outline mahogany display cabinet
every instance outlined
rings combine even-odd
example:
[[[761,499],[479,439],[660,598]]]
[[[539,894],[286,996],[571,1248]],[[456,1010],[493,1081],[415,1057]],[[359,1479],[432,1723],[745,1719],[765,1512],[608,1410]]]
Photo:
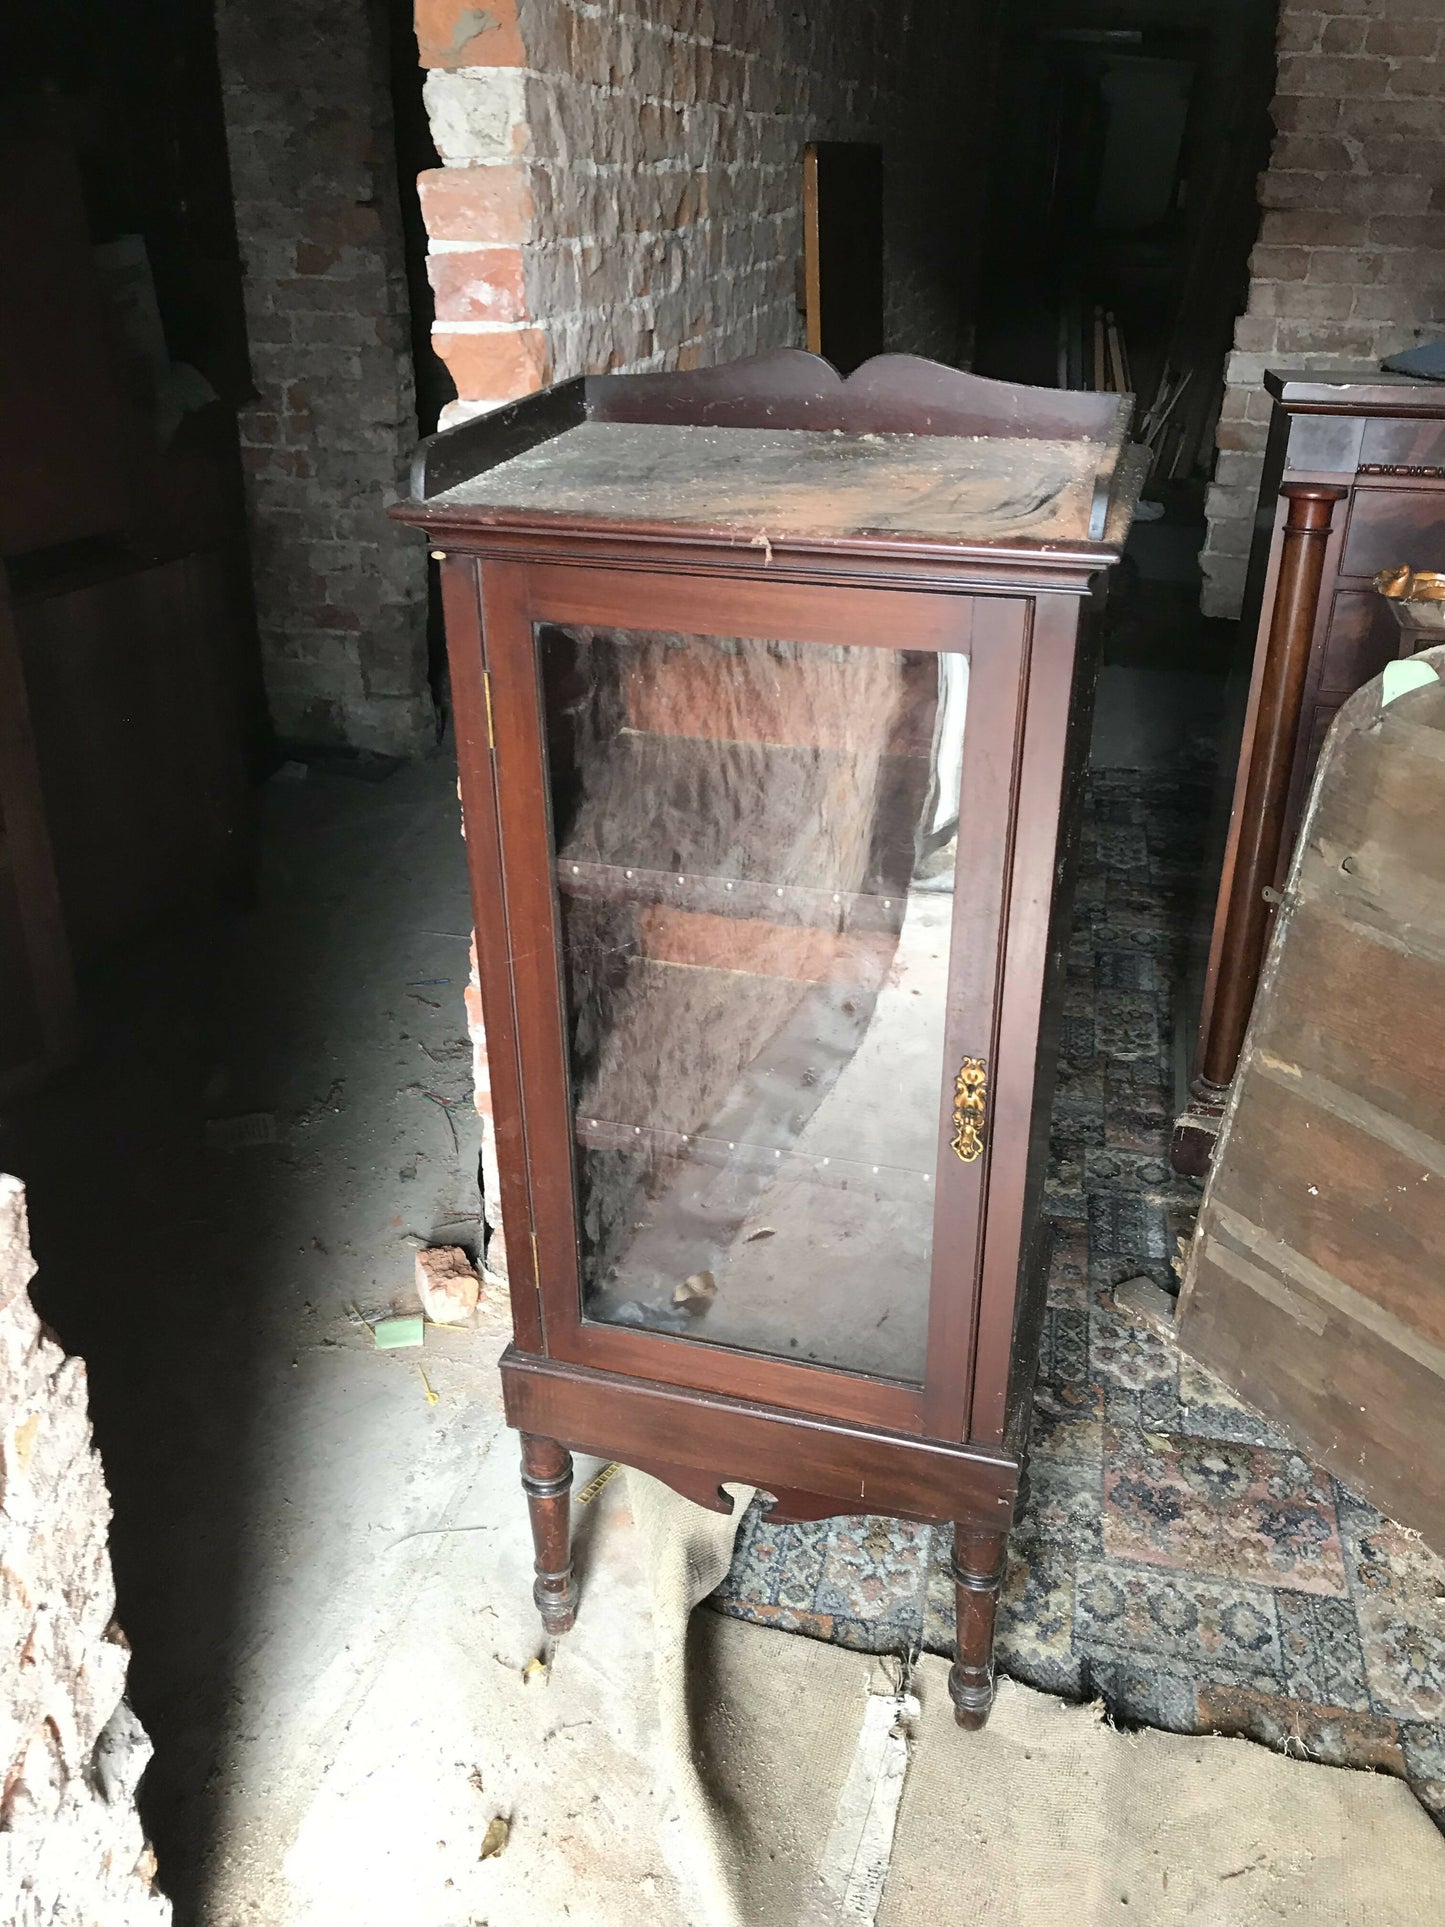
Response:
[[[1089,601],[1123,541],[1139,479],[1120,397],[1015,388],[903,356],[875,358],[845,382],[819,358],[789,350],[703,373],[578,379],[431,439],[418,456],[414,501],[395,512],[428,531],[441,572],[515,1329],[501,1366],[507,1416],[519,1433],[536,1550],[536,1601],[551,1632],[575,1615],[567,1530],[572,1449],[624,1461],[723,1511],[723,1479],[759,1487],[779,1520],[873,1513],[954,1524],[959,1628],[951,1691],[961,1724],[981,1725],[992,1699],[992,1623],[1025,1452],[1050,1240],[1041,1205],[1071,842],[1093,682]]]

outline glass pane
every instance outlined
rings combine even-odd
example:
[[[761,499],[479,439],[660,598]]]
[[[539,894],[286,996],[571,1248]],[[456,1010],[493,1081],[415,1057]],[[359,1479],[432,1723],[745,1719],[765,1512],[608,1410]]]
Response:
[[[924,1364],[942,1082],[949,929],[968,666],[962,655],[549,626],[539,630],[563,947],[585,1317],[921,1383]]]

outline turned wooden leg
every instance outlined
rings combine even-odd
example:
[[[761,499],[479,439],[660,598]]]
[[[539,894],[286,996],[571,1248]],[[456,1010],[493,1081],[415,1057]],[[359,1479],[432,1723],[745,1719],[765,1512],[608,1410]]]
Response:
[[[534,1544],[536,1581],[532,1592],[547,1634],[559,1635],[571,1629],[575,1620],[576,1596],[572,1578],[569,1524],[572,1459],[566,1448],[552,1440],[522,1433],[522,1487],[527,1496]]]
[[[981,1728],[988,1718],[994,1695],[994,1632],[997,1603],[1004,1571],[1008,1532],[955,1524],[952,1572],[956,1589],[956,1658],[949,1675],[949,1690],[958,1724],[971,1731]]]

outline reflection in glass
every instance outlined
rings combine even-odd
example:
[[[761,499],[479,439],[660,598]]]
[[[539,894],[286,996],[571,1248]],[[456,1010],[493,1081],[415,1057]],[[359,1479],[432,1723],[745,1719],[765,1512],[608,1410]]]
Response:
[[[920,1383],[923,1374],[939,1135],[950,920],[968,664],[960,655],[547,626],[538,633],[548,738],[578,1182],[580,1256],[585,1317]]]

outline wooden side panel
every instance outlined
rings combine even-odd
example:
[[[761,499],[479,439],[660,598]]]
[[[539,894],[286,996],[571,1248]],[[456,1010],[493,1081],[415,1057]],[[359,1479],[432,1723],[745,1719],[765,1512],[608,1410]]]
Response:
[[[527,1143],[511,978],[513,946],[502,879],[490,688],[481,604],[481,576],[476,558],[463,555],[443,560],[441,586],[452,684],[459,777],[478,968],[484,1016],[513,1329],[517,1342],[529,1350],[541,1350],[544,1338],[533,1225],[527,1179]],[[505,576],[491,591],[505,609],[508,586]]]
[[[1037,1354],[1038,1307],[1030,1302],[1042,1277],[1035,1260],[1042,1223],[1043,1142],[1052,1096],[1054,1066],[1040,1062],[1049,1040],[1050,925],[1061,876],[1061,843],[1071,720],[1081,713],[1072,702],[1080,608],[1057,597],[1034,606],[1025,733],[1011,859],[1002,988],[998,1003],[984,1256],[974,1349],[975,1371],[969,1438],[1001,1445],[1008,1428],[1011,1384],[1019,1389],[1013,1366],[1016,1333],[1024,1334],[1023,1350],[1034,1352],[1023,1373],[1030,1387]]]
[[[1435,920],[1445,901],[1445,836],[1441,832],[1441,785],[1445,762],[1445,741],[1440,728],[1424,722],[1438,700],[1433,690],[1420,691],[1387,709],[1378,732],[1367,738],[1360,734],[1360,715],[1376,703],[1375,690],[1367,689],[1365,703],[1346,705],[1335,780],[1317,788],[1310,827],[1313,859],[1301,868],[1298,891],[1335,903],[1343,913],[1388,927],[1391,918]],[[1445,660],[1434,648],[1420,658],[1431,663]],[[1401,943],[1412,942],[1408,927],[1398,932]]]
[[[1443,680],[1381,708],[1377,683],[1349,698],[1322,760],[1189,1256],[1180,1315],[1181,1343],[1337,1474],[1445,1550],[1445,1271],[1445,858],[1445,687]],[[1421,658],[1445,675],[1445,647]]]

